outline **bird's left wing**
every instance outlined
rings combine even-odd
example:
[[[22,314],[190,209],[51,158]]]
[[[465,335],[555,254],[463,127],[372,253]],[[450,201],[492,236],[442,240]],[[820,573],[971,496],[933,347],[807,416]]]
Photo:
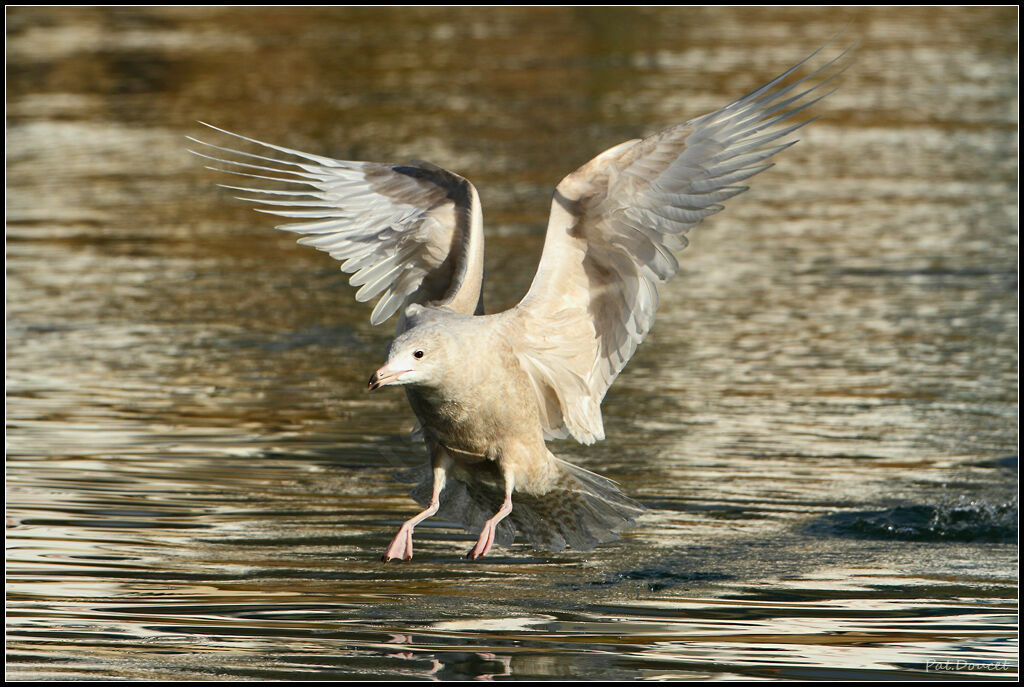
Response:
[[[600,404],[606,392],[652,326],[658,301],[657,287],[678,272],[675,253],[687,245],[686,233],[704,218],[721,210],[721,202],[747,189],[738,183],[772,166],[768,159],[794,142],[785,136],[807,123],[790,119],[828,94],[818,90],[841,71],[840,56],[802,77],[800,72],[818,51],[760,88],[717,111],[641,140],[629,141],[609,149],[562,180],[556,188],[539,269],[525,298],[514,308],[502,313],[512,345],[536,393],[543,429],[548,437],[572,436],[586,444],[604,437]]]
[[[204,146],[211,153],[191,152],[230,168],[210,168],[277,184],[274,188],[222,186],[256,196],[243,198],[259,205],[258,210],[298,221],[277,228],[305,235],[299,242],[316,247],[342,262],[341,269],[352,274],[350,284],[360,287],[355,296],[358,302],[380,297],[370,317],[375,326],[400,312],[398,328],[403,329],[405,306],[412,303],[431,304],[467,314],[482,314],[483,249],[482,218],[478,196],[474,186],[460,176],[429,163],[393,164],[338,160],[270,144],[206,125],[217,131],[269,151],[285,154],[274,158],[189,139]]]

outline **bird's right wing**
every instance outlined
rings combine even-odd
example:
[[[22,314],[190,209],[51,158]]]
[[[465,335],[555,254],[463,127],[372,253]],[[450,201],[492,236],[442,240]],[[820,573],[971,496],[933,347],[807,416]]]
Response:
[[[466,179],[430,163],[391,164],[337,160],[269,144],[207,125],[219,132],[287,156],[283,159],[217,146],[188,137],[211,150],[211,154],[191,152],[212,161],[232,166],[228,169],[211,169],[278,183],[275,188],[223,186],[257,196],[243,199],[259,204],[258,211],[300,220],[277,228],[305,235],[298,243],[314,246],[342,262],[341,270],[353,274],[349,282],[358,288],[356,299],[362,302],[379,297],[370,319],[375,326],[400,312],[398,328],[403,329],[405,305],[416,303],[443,306],[465,314],[482,314],[483,248],[482,218],[477,191]]]
[[[785,139],[807,121],[792,122],[793,117],[828,94],[819,90],[841,71],[840,56],[800,78],[797,73],[817,52],[760,88],[715,112],[640,140],[629,141],[609,149],[562,180],[556,189],[539,269],[526,297],[514,308],[501,314],[507,326],[507,335],[535,391],[545,434],[553,438],[570,434],[585,444],[604,437],[600,404],[607,390],[650,330],[658,302],[658,288],[679,270],[674,253],[687,246],[686,233],[703,219],[723,209],[721,203],[747,189],[739,183],[771,166],[770,158],[796,141]]]

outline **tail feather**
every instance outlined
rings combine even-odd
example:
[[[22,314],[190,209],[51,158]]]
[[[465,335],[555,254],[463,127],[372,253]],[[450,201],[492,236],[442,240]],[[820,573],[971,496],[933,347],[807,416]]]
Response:
[[[621,532],[635,525],[636,519],[645,509],[641,504],[624,495],[613,481],[552,456],[560,472],[553,488],[541,496],[525,494],[513,499],[513,510],[509,517],[513,519],[519,532],[535,546],[547,548],[555,553],[569,547],[576,550],[588,550],[597,545],[617,539]]]
[[[635,525],[635,520],[646,508],[623,494],[614,482],[594,473],[551,456],[559,473],[552,487],[541,496],[517,491],[513,495],[513,508],[509,516],[499,523],[496,533],[496,543],[508,547],[517,535],[527,540],[536,548],[559,552],[567,548],[583,551],[616,539],[621,532]],[[470,533],[478,534],[486,521],[499,509],[504,497],[502,490],[492,482],[473,479],[472,474],[459,471],[458,475],[449,475],[442,493],[437,517],[459,524]],[[401,481],[420,483],[409,494],[420,504],[426,506],[430,500],[432,488],[431,473],[427,465],[395,475]]]

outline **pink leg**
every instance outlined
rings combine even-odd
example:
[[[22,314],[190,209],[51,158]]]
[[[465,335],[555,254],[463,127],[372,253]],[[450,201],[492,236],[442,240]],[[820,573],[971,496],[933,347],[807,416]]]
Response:
[[[405,560],[411,560],[413,554],[412,539],[413,530],[419,523],[435,514],[439,507],[439,501],[436,496],[432,500],[430,506],[412,518],[403,523],[388,549],[382,557],[382,562],[388,562],[395,558],[401,558]]]
[[[475,547],[468,552],[467,558],[474,559],[481,557],[487,554],[493,545],[496,531],[497,524],[507,516],[512,510],[512,500],[511,500],[513,485],[512,480],[510,475],[506,475],[506,492],[504,501],[496,514],[486,522]]]
[[[447,465],[449,460],[445,453],[444,457],[436,456],[434,462],[432,495],[430,504],[427,508],[405,522],[401,527],[388,548],[382,557],[382,561],[386,563],[395,558],[401,558],[405,560],[411,560],[413,555],[412,536],[415,526],[424,520],[434,515],[439,508],[439,496],[443,489],[445,482]]]

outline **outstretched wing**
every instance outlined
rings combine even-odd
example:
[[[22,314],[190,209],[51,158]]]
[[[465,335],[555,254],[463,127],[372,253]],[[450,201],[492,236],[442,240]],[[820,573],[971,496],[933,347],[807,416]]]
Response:
[[[570,434],[585,444],[604,438],[600,404],[604,395],[651,328],[658,302],[657,287],[678,272],[675,253],[687,245],[686,233],[706,217],[722,210],[721,202],[747,189],[738,183],[772,166],[768,159],[796,141],[783,139],[807,122],[792,123],[791,118],[827,95],[818,90],[841,72],[841,55],[803,77],[798,74],[819,50],[772,81],[722,109],[642,140],[633,140],[611,148],[562,180],[556,189],[539,269],[526,296],[516,307],[503,313],[515,350],[536,391],[545,433],[552,438]]]
[[[197,155],[231,167],[220,171],[278,183],[274,188],[222,186],[256,196],[241,198],[259,204],[258,211],[299,220],[276,228],[305,235],[298,243],[314,246],[342,262],[341,270],[353,274],[349,283],[360,288],[355,295],[360,302],[379,297],[371,316],[371,324],[379,325],[411,303],[432,304],[468,314],[482,314],[483,247],[482,218],[477,191],[466,179],[429,163],[392,164],[336,160],[258,141],[207,124],[210,128],[259,147],[287,155],[283,159],[217,146],[188,137],[210,150],[211,154],[190,151]],[[404,328],[404,314],[399,317],[398,329]]]

